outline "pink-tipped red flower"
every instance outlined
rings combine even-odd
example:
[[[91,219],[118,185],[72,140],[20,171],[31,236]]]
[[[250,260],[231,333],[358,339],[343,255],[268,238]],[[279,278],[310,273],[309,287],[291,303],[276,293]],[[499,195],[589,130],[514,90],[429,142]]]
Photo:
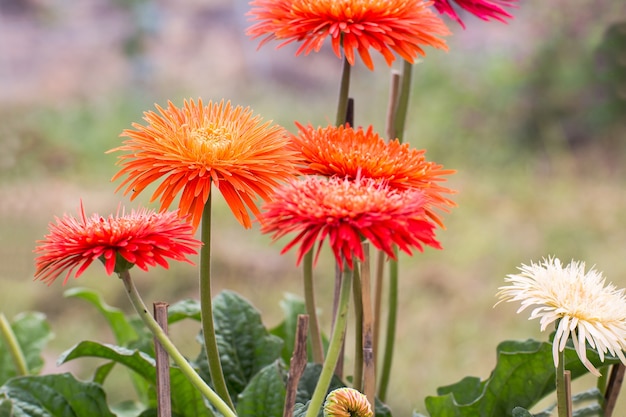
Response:
[[[318,52],[322,46],[326,38],[330,37],[333,50],[337,56],[341,58],[341,48],[345,53],[345,57],[352,66],[355,62],[355,48],[369,69],[375,68],[369,53],[370,48],[381,53],[389,66],[395,60],[394,51],[406,60],[412,63],[418,55],[426,55],[422,47],[426,45],[441,49],[447,50],[446,42],[438,37],[451,34],[440,18],[429,7],[432,3],[421,0],[255,0],[250,2],[253,7],[249,14],[256,23],[247,32],[253,39],[264,36],[261,45],[275,39],[283,42],[278,47],[295,41],[303,43],[295,54]]]
[[[459,23],[465,29],[465,25],[457,13],[451,3],[456,3],[458,6],[486,22],[493,19],[506,23],[507,18],[514,17],[506,11],[503,7],[512,7],[517,0],[434,0],[434,5],[439,13],[448,15],[451,18]]]
[[[56,218],[56,224],[50,223],[49,232],[43,240],[39,241],[35,251],[37,253],[35,279],[43,281],[50,285],[66,270],[68,271],[63,283],[66,283],[73,271],[77,268],[75,275],[77,279],[94,260],[99,259],[104,263],[107,274],[120,273],[135,265],[144,270],[157,265],[168,268],[167,258],[192,263],[186,256],[195,253],[201,242],[193,238],[193,228],[190,224],[181,220],[176,212],[166,212],[158,213],[142,209],[127,214],[123,211],[105,218],[95,214],[88,218],[81,203],[79,219],[66,214],[62,219]]]
[[[282,253],[299,244],[297,263],[299,264],[305,254],[317,245],[317,258],[323,241],[327,238],[338,264],[343,266],[343,259],[351,269],[354,257],[363,261],[364,255],[361,243],[363,239],[369,240],[375,247],[395,259],[394,246],[410,254],[413,248],[423,251],[423,244],[440,249],[440,244],[435,238],[435,225],[429,221],[424,208],[428,200],[422,191],[413,189],[401,191],[373,179],[357,179],[353,181],[346,179],[308,176],[303,179],[291,182],[277,189],[273,201],[265,204],[261,232],[266,233],[273,233],[273,240],[295,231],[298,235],[283,249]]]
[[[444,195],[454,193],[454,191],[440,185],[447,180],[444,176],[454,174],[454,170],[444,169],[442,165],[426,160],[425,151],[411,148],[409,144],[401,144],[397,139],[387,142],[375,132],[371,126],[366,130],[343,126],[335,127],[315,128],[311,125],[305,126],[296,123],[299,129],[298,135],[292,136],[292,147],[302,155],[303,165],[302,171],[306,174],[345,177],[349,179],[364,178],[371,178],[383,181],[393,188],[403,190],[411,188],[420,189],[426,195],[428,202],[426,213],[436,222],[442,226],[442,221],[433,209],[445,210],[455,204]]]

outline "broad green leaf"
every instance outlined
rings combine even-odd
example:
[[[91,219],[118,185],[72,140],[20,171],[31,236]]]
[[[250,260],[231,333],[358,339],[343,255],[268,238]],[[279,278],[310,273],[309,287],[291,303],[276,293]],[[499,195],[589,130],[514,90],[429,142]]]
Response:
[[[512,411],[512,417],[533,417],[533,415],[527,410],[521,407],[515,407]]]
[[[139,416],[143,412],[145,412],[145,404],[140,403],[136,401],[125,401],[111,406],[111,410],[114,412],[117,417],[135,417]]]
[[[123,365],[137,373],[152,384],[156,377],[155,364],[155,360],[139,350],[132,350],[124,347],[106,344],[90,341],[82,341],[66,351],[62,353],[57,362],[60,365],[77,358],[92,357],[107,359]]]
[[[111,306],[106,303],[98,292],[90,289],[77,287],[69,289],[64,292],[64,296],[82,299],[90,303],[99,311],[109,324],[118,345],[127,346],[131,341],[136,340],[138,336],[135,330],[121,310]]]
[[[270,330],[270,333],[283,339],[283,347],[281,355],[285,363],[289,366],[294,349],[297,326],[298,315],[307,314],[305,304],[303,300],[295,295],[291,294],[286,294],[284,299],[279,303],[284,313],[284,320],[277,326]],[[313,362],[311,342],[307,337],[307,343],[308,361]],[[325,348],[327,348],[328,340],[322,335],[322,341]]]
[[[201,321],[201,308],[200,303],[196,300],[186,299],[188,300],[182,300],[172,305],[168,309],[168,319],[169,325],[179,321],[189,318],[197,321]]]
[[[133,323],[133,319],[127,316],[119,309],[109,305],[104,301],[99,293],[91,289],[78,287],[67,290],[63,293],[65,297],[71,297],[81,299],[88,302],[96,308],[106,320],[113,333],[118,345],[133,348],[138,348],[153,354],[150,350],[151,346],[149,336],[146,335],[145,326],[137,328]],[[145,381],[132,374],[131,379],[137,393],[142,401],[149,401],[149,397],[148,386]],[[94,376],[94,381],[104,381],[108,373],[101,369]],[[145,349],[140,348],[145,345]],[[148,337],[147,341],[143,340]]]
[[[83,341],[64,353],[59,360],[59,364],[81,357],[98,357],[114,361],[127,367],[140,375],[154,387],[156,382],[155,360],[139,350],[131,350],[123,347],[103,344],[89,341]],[[172,404],[172,411],[182,417],[214,417],[212,411],[205,405],[203,397],[200,393],[189,381],[179,368],[171,366],[170,371],[170,377]],[[154,407],[153,403],[148,406]]]
[[[42,313],[32,312],[18,314],[10,325],[13,331],[23,353],[30,374],[37,374],[43,366],[44,361],[40,354],[52,336],[49,325],[45,317]],[[12,358],[2,337],[0,337],[0,384],[17,375],[16,369]]]
[[[279,358],[282,348],[282,341],[277,337],[270,334],[264,326],[259,312],[247,301],[232,291],[224,291],[213,299],[213,315],[219,354],[228,389],[235,403],[238,395],[242,392],[256,373]],[[208,364],[204,348],[197,361],[205,379],[209,380]]]
[[[241,394],[237,403],[237,413],[239,417],[255,417],[259,416],[270,417],[282,417],[286,394],[285,381],[287,377],[286,372],[278,360],[264,368],[255,375]]]
[[[68,417],[85,416],[116,417],[107,406],[105,393],[99,385],[89,382],[79,382],[69,373],[43,376],[32,376],[13,378],[0,388],[0,398],[4,399],[0,409],[0,417]],[[5,403],[10,403],[11,407],[7,407]]]
[[[305,417],[308,410],[308,403],[306,404],[296,403],[294,409],[293,417]]]
[[[308,363],[306,366],[305,370],[300,379],[296,396],[296,403],[306,404],[311,399],[319,378],[322,368],[322,364]],[[333,375],[329,388],[327,393],[335,389],[345,387],[345,385],[337,376]]]
[[[431,415],[439,417],[497,417],[512,416],[512,410],[516,407],[529,409],[544,397],[554,391],[555,370],[552,357],[552,343],[528,340],[526,341],[507,341],[500,344],[497,349],[497,364],[489,378],[483,381],[472,377],[465,378],[456,384],[439,388],[437,397],[427,397],[426,406]],[[582,364],[573,348],[565,347],[565,368],[571,371],[572,378],[576,378],[589,372]],[[597,354],[592,350],[587,350],[588,359],[598,367],[601,363]],[[617,363],[618,359],[606,356],[604,365]]]
[[[104,364],[96,368],[96,369],[92,378],[92,382],[97,383],[102,385],[115,365],[117,363],[112,361]]]

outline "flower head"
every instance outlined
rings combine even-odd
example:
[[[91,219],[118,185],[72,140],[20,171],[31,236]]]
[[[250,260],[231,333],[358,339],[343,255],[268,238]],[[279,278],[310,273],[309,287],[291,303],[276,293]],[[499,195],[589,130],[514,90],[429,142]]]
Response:
[[[329,393],[326,398],[324,406],[324,417],[374,417],[371,406],[366,396],[357,390],[352,388],[339,388]]]
[[[498,295],[501,301],[522,301],[518,313],[531,306],[535,306],[529,319],[539,318],[542,332],[551,324],[558,321],[558,325],[553,342],[553,354],[555,366],[558,365],[558,352],[563,351],[570,336],[576,351],[583,364],[593,375],[600,376],[599,372],[586,357],[586,343],[597,350],[602,362],[606,352],[619,357],[622,362],[626,363],[623,351],[626,346],[626,300],[623,290],[618,290],[611,284],[605,286],[605,280],[600,272],[593,269],[585,272],[585,264],[581,262],[572,262],[564,268],[558,258],[549,258],[538,264],[523,265],[519,268],[522,273],[509,275],[505,280],[511,284],[499,288]]]
[[[315,128],[310,125],[305,127],[297,123],[299,134],[292,137],[292,146],[302,155],[304,166],[301,170],[306,174],[345,177],[351,179],[359,177],[383,180],[392,188],[403,190],[412,188],[422,190],[427,198],[426,213],[441,226],[442,222],[432,208],[445,209],[455,204],[443,195],[455,192],[439,184],[447,180],[443,176],[453,174],[455,170],[446,170],[440,165],[426,160],[425,151],[411,148],[409,144],[401,144],[397,139],[387,142],[375,132],[371,126],[367,130],[341,126],[337,127]]]
[[[429,7],[432,3],[421,0],[254,0],[249,3],[254,7],[249,13],[257,23],[248,29],[248,34],[254,38],[265,36],[260,45],[275,39],[283,41],[279,47],[295,41],[303,42],[295,55],[319,51],[327,37],[331,38],[332,47],[336,55],[341,58],[341,47],[349,63],[354,66],[356,49],[367,67],[373,70],[373,64],[369,51],[370,47],[381,53],[389,66],[395,59],[393,50],[406,60],[412,63],[418,55],[425,55],[422,45],[429,45],[436,48],[447,50],[446,42],[437,36],[447,36],[450,32],[443,22]]]
[[[133,124],[134,130],[125,130],[121,135],[129,138],[123,145],[110,151],[127,151],[131,152],[119,157],[122,168],[112,180],[128,175],[117,189],[126,187],[125,194],[130,192],[132,200],[149,185],[163,177],[162,182],[153,193],[152,201],[160,197],[161,210],[167,209],[181,191],[179,207],[181,216],[189,215],[195,229],[199,225],[204,207],[209,197],[212,183],[221,192],[238,221],[246,227],[251,227],[251,221],[246,207],[256,215],[260,214],[255,204],[256,195],[267,201],[274,187],[281,181],[292,177],[296,173],[294,153],[286,149],[289,140],[283,128],[268,122],[262,124],[259,116],[253,116],[250,108],[232,107],[230,102],[210,103],[205,106],[201,101],[185,100],[183,108],[178,108],[170,102],[167,109],[156,106],[160,114],[151,111],[143,114],[148,125]]]
[[[366,238],[377,248],[395,259],[394,246],[410,254],[412,246],[421,251],[425,245],[440,249],[441,247],[434,234],[435,227],[427,218],[424,207],[427,201],[422,191],[416,190],[399,191],[373,179],[359,179],[352,181],[335,177],[327,179],[322,177],[308,176],[301,180],[291,182],[277,189],[273,201],[265,204],[261,232],[266,233],[273,233],[273,238],[277,239],[291,232],[298,232],[297,236],[283,249],[282,253],[299,244],[297,264],[318,242],[316,259],[323,242],[327,237],[338,264],[342,267],[344,258],[350,268],[353,268],[353,257],[363,260],[364,256],[361,241]]]
[[[77,279],[94,260],[99,259],[104,263],[107,274],[111,275],[114,271],[120,273],[135,265],[144,270],[151,266],[160,265],[168,269],[167,258],[191,263],[186,256],[195,253],[201,242],[193,238],[192,225],[181,220],[176,212],[157,213],[142,209],[127,214],[123,211],[105,218],[95,214],[88,218],[85,213],[81,202],[79,219],[66,215],[62,219],[56,218],[56,224],[50,223],[49,232],[43,240],[39,241],[35,251],[37,253],[35,279],[43,281],[50,285],[66,270],[68,271],[63,283],[65,284],[74,270],[78,268],[75,275]]]
[[[503,7],[512,7],[515,0],[434,0],[434,5],[439,13],[448,15],[451,18],[459,23],[464,29],[465,27],[463,22],[450,2],[456,3],[460,7],[479,18],[485,21],[493,19],[506,23],[506,18],[514,17],[506,11]]]

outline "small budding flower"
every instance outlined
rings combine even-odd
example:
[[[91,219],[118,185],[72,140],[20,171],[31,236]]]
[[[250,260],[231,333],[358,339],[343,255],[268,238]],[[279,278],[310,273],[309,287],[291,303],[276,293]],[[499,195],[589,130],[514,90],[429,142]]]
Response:
[[[508,275],[505,280],[511,284],[499,288],[498,296],[501,302],[522,301],[517,314],[529,307],[534,306],[529,319],[540,318],[541,331],[546,330],[551,323],[559,322],[553,342],[553,356],[555,367],[559,362],[559,352],[563,351],[570,336],[576,351],[582,363],[595,377],[601,374],[587,358],[587,343],[598,352],[601,362],[608,351],[626,364],[626,360],[623,351],[626,347],[626,300],[623,289],[618,290],[611,284],[606,285],[602,274],[594,269],[585,272],[585,263],[573,261],[564,267],[558,258],[549,258],[538,264],[523,265],[519,268],[521,273]]]
[[[371,406],[366,396],[357,390],[350,388],[338,388],[327,395],[324,407],[324,417],[374,417]]]

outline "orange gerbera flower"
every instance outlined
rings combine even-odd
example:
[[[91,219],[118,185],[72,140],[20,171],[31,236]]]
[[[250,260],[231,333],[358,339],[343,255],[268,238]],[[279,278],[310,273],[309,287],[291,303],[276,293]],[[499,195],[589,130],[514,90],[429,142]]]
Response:
[[[289,140],[283,128],[268,122],[261,124],[260,116],[253,116],[250,108],[232,107],[230,103],[209,103],[205,107],[201,101],[188,100],[181,109],[169,102],[167,110],[156,106],[160,114],[153,112],[143,113],[148,125],[133,124],[134,130],[125,130],[122,135],[130,138],[121,146],[110,151],[127,151],[131,153],[120,156],[121,169],[112,180],[128,175],[117,189],[127,186],[124,195],[132,191],[132,200],[150,184],[164,176],[163,181],[153,194],[151,202],[160,197],[161,210],[167,209],[182,190],[179,207],[181,216],[190,215],[195,230],[199,224],[213,184],[219,189],[238,221],[246,228],[251,227],[251,221],[246,206],[256,215],[260,214],[254,200],[258,194],[262,199],[268,200],[274,187],[281,181],[293,177],[296,173],[294,152],[286,149]]]
[[[456,171],[443,169],[442,165],[426,160],[425,151],[412,148],[406,143],[402,144],[397,139],[387,142],[375,132],[371,126],[367,129],[338,126],[331,126],[324,128],[315,128],[309,124],[307,128],[296,122],[300,134],[292,136],[292,146],[302,154],[305,166],[301,170],[306,174],[345,177],[351,179],[360,177],[384,180],[390,187],[404,190],[412,188],[422,190],[428,199],[427,214],[441,226],[441,221],[431,207],[446,210],[446,207],[455,206],[454,202],[443,195],[455,192],[439,184],[447,180],[443,177],[452,174]]]
[[[74,277],[78,278],[94,260],[99,259],[104,263],[108,276],[115,272],[120,273],[135,265],[144,270],[158,264],[168,269],[166,258],[192,263],[185,256],[195,253],[201,242],[193,238],[193,227],[188,223],[182,222],[176,212],[157,213],[143,209],[126,214],[118,211],[117,215],[105,218],[95,214],[87,218],[81,201],[79,219],[66,215],[61,219],[56,218],[56,224],[49,223],[49,232],[34,250],[37,253],[35,279],[44,281],[50,286],[64,270],[68,271],[63,283],[67,282],[73,270],[78,267]]]
[[[249,13],[257,23],[248,29],[248,34],[254,38],[265,36],[260,46],[274,39],[285,40],[278,47],[296,41],[303,42],[295,55],[319,51],[325,39],[330,36],[334,53],[341,58],[341,46],[344,50],[346,59],[353,66],[355,62],[355,48],[367,67],[373,70],[373,64],[369,51],[370,47],[380,52],[389,66],[395,59],[392,49],[411,64],[418,55],[426,55],[421,46],[426,45],[441,49],[448,50],[445,41],[437,37],[451,34],[440,18],[429,7],[433,3],[420,0],[254,0],[249,3],[254,7]]]
[[[422,191],[414,189],[400,191],[373,179],[359,179],[352,181],[346,179],[308,176],[298,181],[293,181],[278,188],[275,193],[274,200],[265,204],[261,232],[266,233],[273,233],[273,239],[277,239],[291,232],[298,232],[297,236],[283,249],[282,253],[299,244],[297,263],[299,264],[305,254],[318,243],[316,259],[323,243],[327,237],[337,262],[341,267],[344,258],[349,267],[353,268],[353,257],[363,260],[364,256],[361,244],[362,239],[367,239],[377,248],[395,260],[394,245],[411,255],[411,247],[423,251],[423,244],[440,249],[440,244],[435,238],[435,226],[429,221],[424,208],[427,200]]]

